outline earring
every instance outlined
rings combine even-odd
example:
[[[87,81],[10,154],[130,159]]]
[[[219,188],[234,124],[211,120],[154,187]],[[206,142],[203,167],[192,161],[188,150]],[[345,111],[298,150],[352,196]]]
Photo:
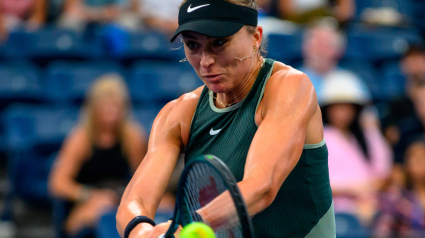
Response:
[[[189,61],[186,59],[188,58],[185,58],[179,61],[180,63]]]

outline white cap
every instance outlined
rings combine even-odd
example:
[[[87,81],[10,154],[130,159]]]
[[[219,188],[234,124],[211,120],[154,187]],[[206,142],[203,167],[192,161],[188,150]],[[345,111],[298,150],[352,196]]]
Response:
[[[340,103],[349,103],[361,105],[365,105],[369,103],[372,99],[371,94],[366,84],[353,73],[349,71],[343,70],[339,70],[334,72],[330,73],[324,77],[324,81],[321,89],[322,89],[320,101],[320,106],[326,106],[331,104]]]

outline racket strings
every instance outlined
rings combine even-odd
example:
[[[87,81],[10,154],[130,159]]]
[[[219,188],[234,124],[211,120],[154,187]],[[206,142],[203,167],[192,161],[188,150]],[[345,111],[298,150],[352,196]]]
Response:
[[[194,166],[187,176],[186,185],[184,190],[185,194],[184,202],[188,211],[185,212],[191,216],[192,218],[185,222],[191,222],[200,221],[212,227],[218,238],[242,238],[242,230],[235,206],[227,187],[219,174],[208,165],[199,163]],[[203,219],[196,213],[206,207],[213,208],[208,210],[208,215],[204,221]]]

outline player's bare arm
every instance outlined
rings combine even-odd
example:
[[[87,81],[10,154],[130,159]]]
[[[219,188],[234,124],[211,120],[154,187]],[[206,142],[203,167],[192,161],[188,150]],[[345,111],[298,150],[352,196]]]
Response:
[[[147,154],[127,187],[120,204],[117,215],[117,229],[122,236],[125,228],[131,219],[137,216],[143,215],[153,219],[157,208],[162,197],[167,187],[179,156],[181,152],[181,148],[186,145],[188,140],[191,120],[196,108],[201,88],[191,93],[186,94],[178,99],[167,104],[158,115],[153,125],[149,142]],[[146,233],[150,225],[146,223],[141,223],[131,232],[130,237],[134,237]]]

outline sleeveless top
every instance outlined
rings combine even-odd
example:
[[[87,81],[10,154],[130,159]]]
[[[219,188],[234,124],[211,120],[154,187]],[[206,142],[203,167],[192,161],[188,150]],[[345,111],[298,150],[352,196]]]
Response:
[[[287,237],[329,238],[336,237],[335,230],[335,222],[331,188],[329,179],[328,164],[328,153],[325,141],[314,145],[305,145],[301,156],[297,164],[283,183],[273,203],[263,211],[254,216],[252,220],[256,237],[278,238]],[[213,98],[209,94],[206,85],[202,92],[192,121],[188,145],[186,149],[186,162],[200,155],[211,154],[221,159],[229,168],[239,183],[243,178],[246,158],[253,138],[258,128],[255,122],[255,114],[263,95],[266,84],[273,70],[274,60],[267,58],[251,90],[244,100],[228,108],[218,109],[214,104]]]
[[[82,184],[97,187],[110,187],[112,190],[115,185],[123,186],[129,179],[130,173],[130,167],[128,163],[128,159],[123,155],[121,143],[118,143],[113,146],[107,149],[100,148],[96,146],[93,146],[93,151],[91,157],[86,160],[82,166],[76,179],[76,181]]]

